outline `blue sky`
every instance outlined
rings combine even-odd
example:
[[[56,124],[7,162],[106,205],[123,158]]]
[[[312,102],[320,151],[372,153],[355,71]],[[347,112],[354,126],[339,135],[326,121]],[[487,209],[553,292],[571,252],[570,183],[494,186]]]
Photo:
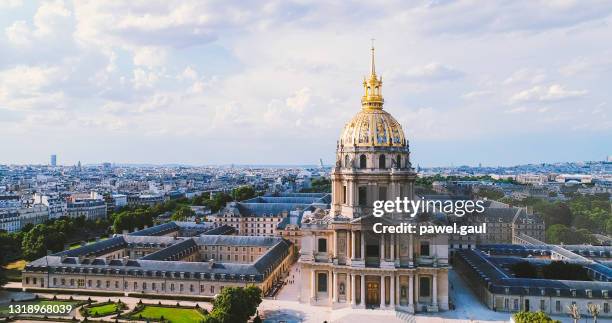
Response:
[[[3,141],[0,163],[46,163],[53,152],[62,164],[111,162],[126,163],[249,164],[290,164],[333,163],[335,145],[344,124],[360,109],[361,80],[368,71],[370,38],[376,38],[377,70],[384,78],[385,108],[401,122],[411,144],[413,163],[427,166],[452,165],[494,165],[603,159],[612,152],[611,88],[612,80],[612,3],[608,1],[365,1],[177,1],[147,0],[125,1],[31,1],[7,0],[0,2],[0,137]]]

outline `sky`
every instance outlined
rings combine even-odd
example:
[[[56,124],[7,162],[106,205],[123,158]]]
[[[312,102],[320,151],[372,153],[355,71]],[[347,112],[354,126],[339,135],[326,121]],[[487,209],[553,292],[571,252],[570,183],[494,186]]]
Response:
[[[500,165],[605,159],[612,151],[612,1],[565,0],[503,1],[235,1],[165,0],[47,1],[0,0],[0,164],[48,163],[50,154],[58,154],[58,164],[93,163],[179,163],[195,165],[228,164],[316,164],[321,157],[326,164],[334,164],[336,142],[345,123],[359,111],[363,77],[369,72],[371,38],[375,39],[377,73],[382,76],[385,107],[402,125],[409,140],[413,165],[429,166],[466,165]]]

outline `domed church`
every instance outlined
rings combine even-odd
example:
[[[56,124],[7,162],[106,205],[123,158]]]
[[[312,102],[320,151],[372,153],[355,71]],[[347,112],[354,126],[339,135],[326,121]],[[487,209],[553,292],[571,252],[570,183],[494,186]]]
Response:
[[[374,50],[372,46],[370,76],[364,79],[360,110],[345,126],[337,143],[336,164],[332,171],[332,206],[328,213],[305,214],[302,223],[302,237],[299,263],[301,270],[300,302],[336,308],[372,308],[396,310],[411,312],[431,312],[448,309],[448,237],[444,235],[414,236],[410,234],[377,234],[372,229],[372,222],[400,223],[403,214],[386,214],[379,219],[372,216],[374,200],[414,199],[414,182],[417,176],[411,164],[409,145],[401,125],[396,119],[383,109],[382,78],[376,75]]]

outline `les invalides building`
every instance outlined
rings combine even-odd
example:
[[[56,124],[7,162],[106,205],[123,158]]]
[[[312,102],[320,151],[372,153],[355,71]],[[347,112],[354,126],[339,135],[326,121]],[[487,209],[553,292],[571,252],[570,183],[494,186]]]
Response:
[[[406,234],[375,234],[372,229],[372,223],[383,221],[390,224],[415,220],[405,219],[399,214],[386,214],[381,218],[372,217],[373,202],[377,200],[394,200],[398,197],[414,198],[414,184],[416,173],[412,167],[408,142],[399,122],[383,109],[382,80],[375,73],[374,48],[372,48],[371,74],[363,83],[364,90],[361,109],[344,127],[337,145],[336,164],[332,172],[332,203],[330,212],[317,211],[302,220],[302,237],[300,254],[301,286],[299,298],[301,302],[336,308],[376,308],[414,312],[447,310],[449,306],[448,297],[448,235],[417,236]]]

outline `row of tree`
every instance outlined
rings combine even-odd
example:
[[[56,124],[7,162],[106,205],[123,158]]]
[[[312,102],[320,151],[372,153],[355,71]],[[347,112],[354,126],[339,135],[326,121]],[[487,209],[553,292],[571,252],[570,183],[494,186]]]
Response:
[[[594,243],[595,239],[591,235],[591,233],[599,233],[607,235],[612,235],[612,217],[611,206],[608,193],[588,195],[574,194],[569,193],[565,195],[571,197],[566,201],[556,201],[552,202],[546,199],[532,197],[521,200],[505,199],[501,199],[501,201],[517,206],[527,206],[533,208],[534,211],[542,216],[547,226],[546,237],[548,242],[557,244],[560,243],[570,244],[587,243]]]

